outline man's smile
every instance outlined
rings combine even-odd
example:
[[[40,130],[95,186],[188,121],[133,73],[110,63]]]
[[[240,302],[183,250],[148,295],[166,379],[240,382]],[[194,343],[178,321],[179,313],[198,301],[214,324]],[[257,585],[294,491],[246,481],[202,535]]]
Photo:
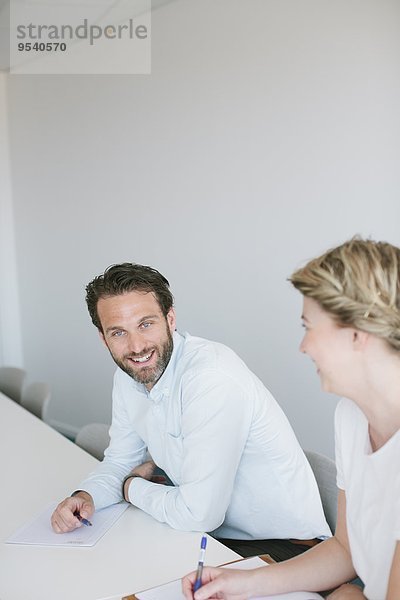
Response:
[[[128,359],[129,360],[136,364],[143,364],[149,362],[152,358],[154,354],[155,350],[154,349],[152,350],[146,354],[139,357],[135,357],[131,356],[127,357]]]

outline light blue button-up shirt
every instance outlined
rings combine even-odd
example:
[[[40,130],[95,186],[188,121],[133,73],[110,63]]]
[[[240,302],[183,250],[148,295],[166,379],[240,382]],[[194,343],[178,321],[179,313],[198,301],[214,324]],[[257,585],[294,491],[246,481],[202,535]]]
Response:
[[[222,344],[175,332],[173,353],[166,370],[150,392],[118,368],[114,376],[112,425],[110,429],[111,442],[103,461],[80,487],[92,495],[97,509],[121,501],[121,480],[135,466],[144,462],[148,450],[156,464],[163,469],[174,483],[174,488],[138,478],[133,479],[129,487],[129,498],[132,503],[157,519],[177,529],[216,532],[218,536],[245,539],[288,538],[307,539],[330,534],[323,512],[314,476],[287,419],[272,395],[234,352]]]

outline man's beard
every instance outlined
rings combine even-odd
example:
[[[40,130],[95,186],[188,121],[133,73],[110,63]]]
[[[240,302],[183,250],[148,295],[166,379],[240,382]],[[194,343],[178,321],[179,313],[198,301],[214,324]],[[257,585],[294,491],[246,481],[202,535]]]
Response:
[[[146,349],[139,354],[142,356],[148,354],[154,350],[158,354],[155,366],[144,367],[136,369],[128,364],[129,358],[136,358],[132,353],[125,355],[122,360],[118,358],[113,354],[111,353],[114,361],[118,366],[122,370],[132,378],[139,383],[146,385],[150,384],[154,385],[159,379],[164,372],[170,360],[173,349],[173,339],[170,331],[167,325],[166,329],[167,335],[167,340],[161,345]]]

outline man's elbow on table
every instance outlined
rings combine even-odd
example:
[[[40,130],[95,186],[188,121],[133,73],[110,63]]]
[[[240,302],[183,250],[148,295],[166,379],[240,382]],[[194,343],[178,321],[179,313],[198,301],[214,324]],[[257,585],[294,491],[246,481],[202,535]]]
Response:
[[[215,507],[210,506],[207,510],[201,509],[202,510],[185,505],[184,509],[181,507],[175,506],[174,510],[170,507],[166,509],[165,517],[168,524],[174,528],[185,531],[211,532],[218,528],[224,522],[225,516],[225,511],[216,510]]]

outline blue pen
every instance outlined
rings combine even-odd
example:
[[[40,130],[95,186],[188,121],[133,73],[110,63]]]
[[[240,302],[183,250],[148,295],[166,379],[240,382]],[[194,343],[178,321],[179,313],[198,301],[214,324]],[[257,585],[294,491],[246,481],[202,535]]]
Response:
[[[88,520],[87,519],[82,517],[78,511],[76,511],[75,510],[74,515],[83,525],[88,526],[92,526],[92,523]]]
[[[196,592],[202,585],[202,574],[204,563],[205,552],[207,543],[207,538],[204,534],[201,540],[201,547],[196,576],[196,578],[193,591]]]

